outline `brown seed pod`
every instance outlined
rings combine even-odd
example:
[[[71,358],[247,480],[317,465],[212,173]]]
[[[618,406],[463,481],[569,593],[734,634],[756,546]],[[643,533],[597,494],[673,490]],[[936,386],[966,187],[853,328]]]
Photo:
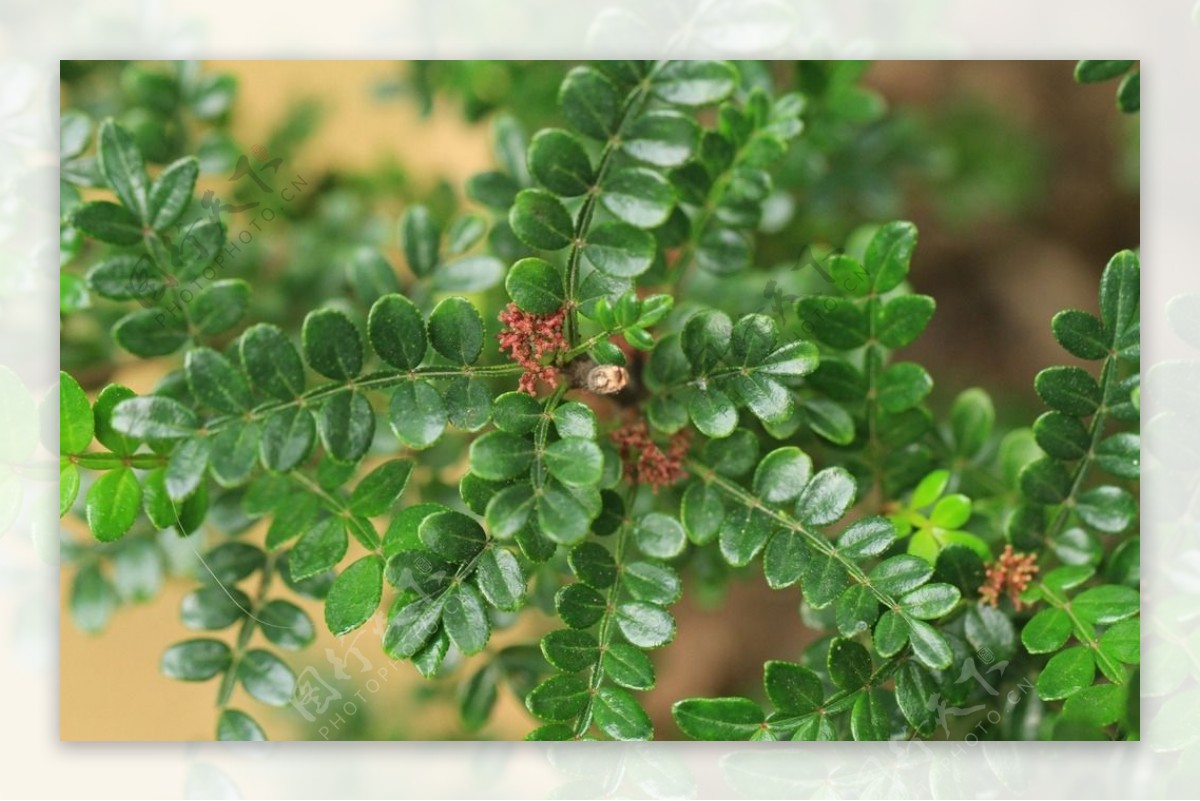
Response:
[[[567,367],[568,373],[572,387],[583,389],[602,395],[613,395],[625,389],[629,383],[629,372],[623,367],[617,365],[597,364],[589,357],[584,356],[572,361]]]

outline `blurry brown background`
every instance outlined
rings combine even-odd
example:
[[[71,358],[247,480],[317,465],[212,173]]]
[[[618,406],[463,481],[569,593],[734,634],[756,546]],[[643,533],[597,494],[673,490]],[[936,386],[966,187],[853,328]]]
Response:
[[[1044,192],[1022,215],[982,215],[956,227],[944,224],[937,198],[916,186],[907,211],[922,233],[911,279],[918,290],[935,295],[939,307],[929,331],[912,349],[912,357],[928,365],[940,385],[958,389],[981,384],[1023,420],[1032,420],[1032,377],[1040,367],[1064,359],[1048,330],[1052,314],[1066,305],[1094,309],[1096,280],[1109,254],[1139,244],[1135,118],[1123,121],[1113,107],[1113,85],[1079,87],[1071,79],[1072,62],[882,62],[872,66],[866,81],[883,93],[892,108],[930,114],[963,97],[1000,111],[1007,128],[1029,134],[1039,145],[1036,162]],[[235,73],[240,81],[233,134],[242,142],[258,142],[298,99],[315,98],[324,108],[323,123],[298,156],[297,171],[318,173],[333,167],[366,170],[386,156],[395,157],[418,182],[444,177],[454,185],[491,164],[486,123],[468,125],[449,104],[436,104],[431,117],[422,118],[412,102],[380,103],[369,87],[395,78],[396,62],[211,62],[209,68]],[[64,613],[61,623],[61,737],[67,740],[205,740],[213,737],[215,684],[196,685],[164,679],[156,667],[163,648],[186,635],[177,618],[179,601],[194,583],[175,579],[153,604],[122,608],[101,636],[82,635]],[[720,609],[700,608],[689,596],[673,609],[680,623],[676,642],[656,655],[660,683],[645,698],[660,737],[677,737],[668,709],[673,700],[693,695],[737,694],[759,681],[763,660],[796,658],[808,636],[798,616],[799,591],[772,592],[759,580],[734,584]],[[360,720],[329,735],[387,737],[446,738],[459,731],[450,703],[429,703],[421,692],[449,693],[454,682],[429,690],[408,663],[392,667]],[[322,737],[315,725],[305,727],[292,710],[270,711],[238,690],[234,701],[258,717],[273,737]],[[528,715],[503,690],[495,715],[480,738],[519,739],[532,727]],[[321,633],[315,645],[291,661],[330,670],[324,648],[345,652],[325,630],[319,605],[306,604]],[[152,362],[112,377],[140,393],[152,388],[158,370]],[[549,623],[532,613],[499,643],[534,639]],[[387,662],[374,646],[361,649],[377,669]],[[63,608],[70,576],[63,573]]]

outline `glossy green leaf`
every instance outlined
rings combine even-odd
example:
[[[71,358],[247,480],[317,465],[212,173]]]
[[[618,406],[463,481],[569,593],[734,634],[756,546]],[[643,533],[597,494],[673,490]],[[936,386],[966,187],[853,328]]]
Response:
[[[373,555],[362,558],[348,566],[335,580],[325,600],[325,617],[328,628],[337,637],[354,630],[370,619],[378,607],[382,591],[383,559]]]
[[[542,250],[555,251],[568,247],[574,235],[573,223],[570,215],[560,201],[553,195],[542,190],[524,189],[518,193],[509,214],[509,222],[513,231],[520,240],[530,247]]]
[[[137,218],[124,207],[107,201],[94,201],[77,206],[71,215],[71,225],[93,238],[115,245],[134,245],[142,241],[142,228]]]
[[[485,647],[490,636],[491,624],[482,598],[474,586],[465,583],[455,585],[446,593],[442,613],[442,622],[448,635],[457,647],[466,655],[477,653]]]
[[[900,608],[906,613],[920,619],[935,619],[949,613],[957,604],[961,596],[960,591],[951,584],[943,583],[928,583],[904,595],[899,598]]]
[[[767,696],[779,714],[793,716],[806,714],[821,706],[824,700],[824,690],[820,679],[815,672],[803,666],[789,662],[773,660],[764,664],[764,685]]]
[[[895,596],[912,591],[930,579],[934,569],[926,560],[910,555],[893,556],[877,565],[868,573],[871,584],[884,593]]]
[[[895,539],[896,533],[894,524],[885,517],[876,516],[857,521],[846,528],[837,541],[838,550],[847,558],[858,560],[882,554]]]
[[[239,414],[250,408],[252,401],[250,386],[243,374],[223,356],[210,348],[200,347],[189,351],[185,359],[185,370],[189,387],[197,400],[220,414]]]
[[[553,443],[546,448],[542,456],[543,461],[549,473],[565,485],[578,486],[595,484],[600,481],[603,471],[603,454],[595,442],[579,437],[566,437]]]
[[[594,665],[601,654],[596,639],[592,634],[582,631],[570,629],[561,629],[548,633],[541,641],[541,649],[547,661],[556,668],[568,673],[577,673]]]
[[[280,400],[291,400],[298,397],[304,390],[305,385],[303,364],[297,351],[283,331],[276,326],[265,324],[257,324],[246,331],[241,337],[240,346],[241,363],[254,388]]]
[[[542,259],[528,258],[519,261],[512,266],[505,281],[506,289],[516,305],[524,311],[535,314],[546,314],[556,311],[563,305],[565,296],[562,278],[557,268]]]
[[[232,654],[228,645],[216,639],[194,639],[178,643],[165,650],[160,661],[160,671],[169,678],[186,681],[202,681],[210,679],[229,668],[232,661]]]
[[[718,310],[706,309],[689,317],[684,327],[680,342],[684,354],[691,366],[693,373],[700,375],[707,374],[717,367],[730,347],[733,325],[728,315]]]
[[[470,446],[469,457],[472,471],[481,477],[489,480],[500,481],[508,480],[524,474],[528,471],[533,459],[533,444],[529,439],[502,431],[494,431],[486,434],[473,441]]]
[[[1137,500],[1126,490],[1117,486],[1105,485],[1089,489],[1080,494],[1076,502],[1075,511],[1087,525],[1099,531],[1110,534],[1119,533],[1128,529],[1137,516]]]
[[[672,558],[682,553],[687,543],[686,534],[681,523],[674,517],[658,512],[650,512],[638,518],[634,524],[633,535],[639,550],[649,556],[662,559]]]
[[[525,576],[516,558],[507,550],[497,547],[485,549],[476,566],[476,579],[479,588],[488,603],[500,610],[513,611],[519,608],[524,603],[525,583]]]
[[[819,471],[804,488],[796,503],[796,513],[799,520],[807,526],[824,526],[839,520],[853,504],[856,491],[856,485],[854,479],[843,467],[832,467]]]
[[[449,297],[440,302],[429,317],[428,328],[429,341],[437,352],[455,364],[462,365],[473,364],[479,357],[482,351],[484,334],[483,323],[478,310],[465,299],[460,297]]]
[[[99,166],[109,186],[117,196],[123,206],[135,215],[140,223],[149,224],[151,220],[149,204],[149,184],[146,176],[143,158],[133,137],[126,129],[107,118],[100,126],[97,139]]]
[[[593,718],[598,728],[614,740],[649,740],[653,734],[653,726],[647,713],[627,690],[619,687],[603,686],[597,691],[593,704]]]
[[[393,393],[389,406],[389,421],[393,431],[401,442],[410,448],[419,449],[427,448],[439,439],[446,427],[448,416],[442,397],[432,385],[424,381],[413,381],[399,385]]]
[[[1102,400],[1100,387],[1090,373],[1078,367],[1053,367],[1040,371],[1035,378],[1035,389],[1040,398],[1052,408],[1075,417],[1085,417],[1094,413]]]
[[[654,236],[650,233],[620,220],[614,220],[595,225],[587,232],[583,252],[586,259],[602,273],[617,278],[633,278],[646,272],[653,263],[656,251]]]
[[[550,191],[562,197],[573,197],[586,193],[592,185],[594,177],[590,161],[582,145],[572,134],[560,129],[543,129],[534,136],[529,146],[528,163],[530,171],[537,180]]]
[[[1124,74],[1135,62],[1131,60],[1080,60],[1075,67],[1075,79],[1082,83],[1088,83],[1106,81]]]
[[[440,243],[440,228],[428,209],[422,205],[416,205],[407,209],[401,221],[402,244],[406,260],[412,272],[419,277],[425,277],[431,274],[440,261],[439,251]]]
[[[256,611],[259,622],[259,627],[265,637],[275,645],[290,650],[301,650],[309,646],[315,638],[316,634],[314,625],[306,612],[291,602],[279,598],[266,603]]]
[[[297,681],[295,675],[287,664],[271,653],[262,649],[252,649],[243,655],[237,667],[238,678],[248,693],[253,697],[269,705],[280,707],[289,703],[295,693]]]
[[[448,510],[427,516],[420,524],[418,531],[421,542],[434,553],[452,562],[467,562],[483,549],[487,537],[482,528],[474,519],[460,512]]]
[[[869,630],[877,621],[880,610],[879,603],[875,595],[865,585],[851,585],[836,600],[835,614],[838,630],[843,636],[850,637]]]
[[[218,718],[216,737],[218,741],[263,741],[267,740],[266,734],[255,720],[245,713],[235,709],[224,709]]]
[[[916,246],[917,236],[916,226],[909,222],[891,222],[880,227],[868,244],[864,260],[864,266],[877,294],[887,292],[899,285],[907,275],[911,258]]]
[[[1061,504],[1069,494],[1071,486],[1071,477],[1061,463],[1048,458],[1042,458],[1028,464],[1020,471],[1020,484],[1023,494],[1032,501],[1043,504]]]
[[[121,538],[130,529],[141,507],[142,489],[137,477],[130,468],[122,467],[107,472],[94,482],[88,491],[86,505],[86,514],[88,526],[96,538],[103,542],[110,542]]]
[[[714,438],[723,438],[732,434],[737,425],[738,419],[737,410],[727,394],[718,389],[710,389],[706,391],[696,390],[690,394],[687,406],[689,415],[699,431],[706,436]]]
[[[812,473],[812,459],[797,447],[790,446],[776,449],[764,456],[756,468],[753,481],[754,493],[767,503],[784,503],[798,497],[808,483]]]
[[[1044,700],[1054,700],[1066,698],[1092,684],[1095,676],[1095,663],[1092,652],[1084,647],[1079,646],[1070,648],[1053,655],[1037,678],[1036,685],[1038,696]]]
[[[564,117],[572,128],[592,138],[602,140],[617,130],[620,107],[620,100],[616,86],[599,71],[590,67],[575,67],[568,72],[561,85],[559,92],[559,101]]]
[[[143,309],[126,314],[113,327],[111,332],[114,342],[127,351],[142,358],[151,358],[170,354],[182,347],[188,340],[188,333],[184,319],[166,311],[158,311],[150,309]]]
[[[876,335],[880,342],[887,347],[895,349],[909,345],[924,331],[933,315],[936,305],[934,299],[925,295],[902,295],[892,299],[882,306],[876,324]]]
[[[650,603],[633,601],[620,604],[616,611],[616,620],[618,628],[630,643],[641,648],[656,648],[668,644],[675,636],[675,620],[669,612],[659,606]]]
[[[352,513],[368,517],[372,517],[384,514],[390,509],[403,493],[413,469],[413,461],[396,459],[384,463],[373,470],[355,487],[350,499],[349,508]]]
[[[855,690],[868,685],[873,669],[870,653],[860,644],[853,640],[838,638],[831,643],[828,653],[827,667],[831,679],[835,685],[844,690]]]
[[[981,452],[991,435],[995,420],[995,411],[990,397],[983,389],[971,388],[959,394],[952,407],[950,414],[951,426],[956,452],[962,456],[973,457]]]
[[[600,201],[615,217],[631,225],[645,229],[657,227],[666,221],[675,203],[675,193],[669,182],[659,173],[651,169],[638,167],[627,167],[612,171],[605,179],[601,188]]]
[[[730,94],[736,87],[738,79],[737,71],[729,63],[718,61],[675,60],[669,62],[651,76],[651,89],[656,96],[670,103],[687,106],[699,106],[718,102]]]
[[[631,122],[623,132],[621,144],[625,152],[637,159],[659,167],[673,167],[681,165],[691,157],[697,145],[699,129],[691,117],[672,110],[657,110],[640,115]]]
[[[337,564],[345,555],[348,545],[348,541],[344,522],[336,518],[328,518],[317,523],[303,533],[290,553],[288,564],[291,577],[297,581],[322,573]]]
[[[322,404],[317,417],[318,431],[323,445],[334,459],[344,462],[355,462],[365,454],[374,436],[375,414],[365,394],[360,391],[338,392]]]
[[[312,312],[305,318],[302,335],[305,358],[311,368],[319,373],[334,380],[345,381],[358,375],[362,368],[363,344],[357,328],[343,312],[328,308]]]
[[[371,308],[368,319],[368,335],[372,347],[386,363],[403,370],[410,370],[420,366],[425,354],[427,345],[425,326],[422,315],[410,299],[398,294],[388,294],[378,299]]]
[[[728,698],[694,698],[676,702],[672,708],[672,716],[682,732],[692,739],[714,741],[748,740],[765,726],[765,717],[762,709],[754,702],[747,698],[732,697]]]
[[[1094,360],[1102,359],[1108,355],[1110,336],[1105,330],[1100,320],[1087,312],[1072,309],[1062,311],[1055,315],[1052,321],[1052,330],[1056,340],[1071,354],[1083,359]]]
[[[73,454],[82,453],[91,443],[94,430],[94,421],[91,406],[84,392],[76,380],[70,374],[60,370],[59,415],[59,430],[60,452],[64,454]]]
[[[912,646],[914,656],[923,665],[934,670],[943,670],[951,666],[953,659],[953,653],[944,636],[926,622],[908,617],[907,621],[909,642]]]
[[[601,657],[601,664],[606,676],[615,683],[629,689],[645,691],[653,688],[655,684],[655,674],[652,662],[644,652],[634,646],[623,643],[611,643]]]
[[[1132,588],[1120,585],[1105,585],[1085,590],[1071,600],[1071,608],[1077,617],[1089,623],[1104,625],[1114,623],[1137,614],[1140,607],[1140,597],[1138,591]]]
[[[559,674],[547,679],[535,687],[526,698],[526,706],[533,715],[541,720],[552,722],[563,722],[572,720],[582,713],[589,700],[589,686],[579,677]]]
[[[920,365],[910,362],[900,362],[890,366],[879,376],[878,396],[880,405],[886,410],[895,413],[911,408],[922,401],[932,389],[933,383],[927,371]]]

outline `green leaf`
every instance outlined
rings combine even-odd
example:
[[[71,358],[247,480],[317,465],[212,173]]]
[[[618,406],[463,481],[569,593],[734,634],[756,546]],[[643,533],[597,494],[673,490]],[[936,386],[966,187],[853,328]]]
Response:
[[[546,314],[556,311],[563,305],[565,296],[562,278],[557,268],[542,259],[534,258],[526,258],[515,263],[510,270],[505,281],[506,289],[516,305],[524,311],[535,314]]]
[[[917,240],[917,229],[911,222],[890,222],[880,227],[871,240],[867,247],[864,260],[864,265],[876,294],[881,294],[892,290],[904,280],[908,273],[909,265]]]
[[[623,585],[630,597],[635,600],[665,606],[678,600],[682,591],[682,583],[678,574],[666,564],[652,561],[638,561],[625,564],[623,572]]]
[[[1117,91],[1117,106],[1120,111],[1127,114],[1139,112],[1140,108],[1140,71],[1136,71],[1127,75],[1121,82]]]
[[[188,351],[185,360],[185,370],[189,387],[197,400],[219,413],[237,415],[249,409],[252,404],[250,387],[244,376],[223,356],[210,348],[200,347]]]
[[[883,699],[885,697],[881,691],[873,690],[857,696],[851,712],[850,720],[852,737],[857,741],[880,741],[889,739],[889,725],[887,711]]]
[[[541,641],[541,649],[547,661],[556,668],[568,673],[576,673],[594,665],[601,654],[595,637],[587,632],[569,629],[560,629],[547,634]]]
[[[803,324],[802,330],[834,348],[851,349],[859,347],[866,343],[869,335],[869,320],[859,304],[849,299],[825,296],[804,297],[796,304],[796,310]]]
[[[298,581],[322,573],[337,564],[345,555],[348,545],[347,535],[344,522],[336,518],[327,518],[310,527],[300,538],[290,553],[288,563],[290,574],[293,580]]]
[[[620,110],[620,99],[615,85],[599,71],[589,67],[575,67],[568,72],[561,85],[558,98],[564,117],[572,128],[594,139],[603,140],[616,132]]]
[[[615,617],[619,630],[631,644],[644,649],[655,648],[665,645],[675,637],[675,621],[670,612],[654,604],[634,601],[622,603],[617,608]]]
[[[65,516],[73,505],[78,495],[81,479],[79,467],[66,460],[61,460],[60,465],[60,517]]]
[[[1086,312],[1072,309],[1058,312],[1052,320],[1052,329],[1055,339],[1071,354],[1083,359],[1096,360],[1105,358],[1109,351],[1109,337],[1099,319]]]
[[[241,620],[250,609],[251,601],[245,593],[235,588],[213,587],[204,587],[190,593],[182,599],[179,618],[186,628],[205,630],[218,630],[226,628]]]
[[[447,244],[447,250],[450,255],[457,255],[465,252],[482,240],[487,231],[488,222],[478,214],[463,212],[453,219],[446,234]]]
[[[99,564],[82,566],[72,582],[69,604],[73,621],[82,630],[91,634],[98,633],[105,628],[120,599],[112,585],[99,569]]]
[[[198,293],[192,304],[191,313],[191,324],[197,333],[203,336],[210,336],[224,332],[235,326],[245,314],[249,306],[250,298],[250,289],[248,284],[240,279],[216,281]]]
[[[782,346],[769,355],[758,367],[758,372],[773,376],[785,378],[792,378],[801,377],[810,373],[817,367],[818,359],[818,352],[816,346],[810,342],[798,340]]]
[[[111,119],[106,119],[100,126],[98,137],[98,163],[107,183],[120,200],[121,204],[136,216],[140,223],[149,224],[151,219],[148,200],[149,188],[142,156],[132,135]]]
[[[283,409],[270,415],[263,425],[259,445],[259,454],[264,466],[269,470],[285,472],[293,469],[310,456],[316,437],[316,426],[312,415],[308,410],[298,407]]]
[[[483,435],[471,443],[469,451],[469,460],[472,472],[484,479],[495,481],[505,481],[527,473],[533,460],[533,444],[529,439],[502,431],[493,431]]]
[[[651,233],[619,220],[613,220],[595,225],[587,232],[583,252],[588,261],[602,273],[617,278],[632,278],[644,273],[652,266],[656,252],[655,238]]]
[[[971,516],[972,502],[967,496],[960,494],[953,494],[941,498],[934,506],[929,518],[933,526],[945,529],[956,529],[966,524]]]
[[[481,526],[472,518],[460,512],[448,510],[427,516],[420,524],[418,531],[422,543],[436,554],[452,562],[468,562],[484,547],[486,536]]]
[[[593,718],[598,728],[612,739],[624,741],[635,740],[649,740],[653,735],[653,727],[648,715],[633,696],[626,690],[619,687],[601,686],[597,692],[593,704]]]
[[[202,681],[207,680],[228,669],[232,662],[232,654],[229,646],[218,640],[205,638],[184,641],[171,646],[164,652],[160,662],[160,671],[169,678],[186,681]]]
[[[570,567],[580,581],[596,589],[606,589],[612,585],[617,575],[617,567],[614,559],[607,549],[598,543],[588,542],[573,548],[568,555]]]
[[[491,631],[491,626],[483,600],[474,586],[466,583],[455,585],[446,593],[442,614],[442,622],[448,635],[461,652],[467,655],[477,653],[485,647]]]
[[[659,98],[670,103],[688,106],[700,106],[719,102],[733,92],[738,82],[738,74],[732,65],[721,61],[676,60],[669,62],[651,76],[651,90]]]
[[[254,388],[277,399],[286,401],[296,399],[304,390],[305,385],[303,364],[298,353],[285,333],[274,325],[258,324],[246,330],[240,341],[241,363]]]
[[[1111,624],[1137,614],[1140,606],[1140,597],[1137,590],[1123,585],[1104,585],[1086,590],[1075,597],[1071,603],[1071,608],[1077,617],[1086,622],[1101,625]]]
[[[961,597],[960,591],[951,584],[943,583],[928,583],[906,594],[899,598],[901,609],[906,613],[920,619],[936,619],[949,613],[957,604]]]
[[[650,512],[639,517],[634,524],[633,535],[639,550],[649,556],[662,559],[672,558],[682,553],[686,545],[686,534],[681,523],[673,517],[659,512]]]
[[[952,407],[950,415],[952,432],[956,453],[962,456],[971,457],[978,455],[990,437],[995,423],[995,411],[990,397],[983,389],[971,388],[959,394]]]
[[[1043,700],[1055,700],[1067,698],[1082,689],[1091,685],[1095,677],[1095,663],[1091,650],[1078,645],[1053,655],[1037,678],[1036,685],[1038,696]]]
[[[1050,407],[1075,417],[1085,417],[1094,413],[1102,400],[1100,387],[1090,373],[1078,367],[1051,367],[1039,372],[1035,378],[1035,389],[1040,398]]]
[[[834,684],[841,689],[851,691],[867,686],[873,670],[870,654],[862,645],[855,641],[837,637],[831,644],[828,652],[827,665],[830,677]]]
[[[941,633],[928,624],[921,620],[910,618],[906,620],[908,627],[908,637],[913,649],[913,654],[918,661],[927,667],[934,670],[943,670],[950,667],[953,659],[953,653],[948,643]]]
[[[251,696],[269,705],[281,707],[289,703],[295,693],[297,681],[295,675],[287,664],[271,653],[262,649],[252,649],[244,655],[238,665],[237,675],[243,686]]]
[[[1031,462],[1021,469],[1019,476],[1022,493],[1033,502],[1044,504],[1058,504],[1064,501],[1070,493],[1071,485],[1071,477],[1061,463],[1049,458],[1042,458]]]
[[[846,528],[837,541],[838,550],[846,557],[857,561],[883,553],[897,537],[894,524],[885,517],[876,516],[857,521]]]
[[[266,638],[275,645],[290,650],[301,650],[309,646],[315,638],[316,634],[314,625],[306,612],[291,602],[276,598],[262,606],[256,613],[259,620],[259,627]]]
[[[1140,619],[1132,618],[1116,623],[1106,630],[1099,640],[1099,649],[1106,657],[1128,664],[1138,664],[1140,660]]]
[[[218,741],[267,741],[267,736],[260,726],[247,714],[235,709],[224,709],[218,719],[216,737]]]
[[[176,223],[191,201],[199,171],[199,161],[194,157],[189,156],[178,160],[167,166],[154,182],[148,197],[148,223],[155,231],[160,231]]]
[[[872,585],[885,594],[896,596],[912,591],[929,580],[933,572],[933,567],[924,559],[906,554],[892,557],[876,565],[869,573],[869,579]]]
[[[582,145],[572,134],[560,129],[542,129],[531,140],[528,153],[528,166],[533,176],[550,191],[562,197],[572,197],[584,194],[591,188],[594,178],[590,161]]]
[[[806,602],[815,609],[822,609],[833,603],[849,583],[849,578],[843,565],[832,556],[812,550],[804,566],[804,571],[802,579],[802,590]]]
[[[449,297],[440,302],[429,317],[428,328],[429,341],[437,352],[457,365],[472,365],[479,357],[482,351],[484,333],[482,319],[477,309],[465,299],[460,297]]]
[[[529,247],[550,251],[560,250],[570,245],[574,235],[572,219],[567,210],[555,196],[543,190],[525,188],[518,193],[509,214],[509,222],[515,235]]]
[[[1054,652],[1061,648],[1072,632],[1072,625],[1069,617],[1064,611],[1057,608],[1048,608],[1040,611],[1024,626],[1021,636],[1023,643],[1028,651],[1033,654]]]
[[[1063,706],[1063,714],[1065,718],[1091,726],[1105,726],[1118,722],[1125,715],[1126,699],[1126,691],[1122,686],[1111,684],[1100,684],[1085,688],[1069,696]]]
[[[1117,477],[1137,480],[1140,475],[1140,438],[1138,434],[1127,432],[1120,432],[1105,439],[1097,446],[1094,456],[1096,464],[1103,470]]]
[[[383,560],[379,556],[371,555],[360,559],[348,566],[334,581],[325,600],[325,620],[330,631],[336,636],[341,636],[357,628],[370,619],[378,607],[382,591]]]
[[[532,487],[526,482],[500,490],[490,499],[485,509],[485,518],[492,536],[502,539],[510,539],[525,529],[534,508],[534,495]]]
[[[580,437],[588,439],[596,439],[597,425],[595,413],[586,405],[578,402],[570,401],[559,405],[551,412],[557,433],[562,437]],[[523,393],[516,393],[526,397]]]
[[[311,368],[329,378],[340,381],[346,381],[358,375],[362,368],[363,344],[357,328],[345,314],[335,309],[328,308],[312,312],[305,318],[302,335],[305,358]]]
[[[87,147],[92,133],[93,123],[91,119],[85,112],[77,110],[64,110],[60,119],[60,160],[65,161],[71,159],[81,154]]]
[[[420,365],[424,357],[427,345],[425,325],[421,315],[411,300],[399,294],[388,294],[378,299],[371,308],[368,319],[368,335],[372,347],[383,360],[394,367],[404,370],[414,369]]]
[[[688,486],[683,495],[680,514],[681,521],[690,540],[697,545],[705,544],[715,539],[726,514],[720,491],[713,486],[699,482],[694,482]]]
[[[804,715],[818,708],[824,702],[824,690],[820,679],[814,671],[800,665],[784,661],[772,660],[764,664],[764,685],[767,696],[779,714],[789,716]]]
[[[907,621],[898,611],[888,610],[882,614],[875,627],[873,641],[876,650],[881,656],[890,657],[898,653],[909,640],[909,627]]]
[[[147,255],[124,254],[116,256],[96,263],[86,274],[87,287],[93,292],[111,300],[143,300],[147,301],[160,297],[166,285],[164,278],[152,265]]]
[[[738,419],[737,410],[727,394],[718,389],[711,389],[704,391],[697,389],[690,393],[687,406],[689,415],[698,430],[706,436],[713,438],[723,438],[732,434],[737,425]]]
[[[964,621],[964,629],[967,640],[978,653],[990,657],[989,661],[1009,659],[1016,652],[1016,636],[1012,621],[996,607],[980,604],[968,606]]]
[[[1056,411],[1043,413],[1035,422],[1033,429],[1038,445],[1048,455],[1058,460],[1068,461],[1080,459],[1088,452],[1091,440],[1088,430],[1078,418]]]
[[[1074,74],[1075,80],[1081,83],[1089,83],[1106,81],[1124,74],[1135,62],[1131,60],[1081,60],[1076,65]]]
[[[115,245],[135,245],[142,241],[142,228],[137,218],[124,207],[107,201],[93,201],[76,207],[70,217],[71,225],[91,237]]]
[[[595,590],[581,583],[574,583],[560,588],[555,597],[555,607],[560,617],[567,626],[576,629],[588,628],[598,621],[605,613],[607,605],[605,598]]]
[[[406,659],[414,657],[430,640],[438,629],[442,611],[444,595],[419,597],[400,608],[390,620],[383,639],[383,646],[386,653],[397,659]]]
[[[876,335],[880,342],[887,347],[895,349],[904,347],[912,343],[926,328],[935,310],[936,305],[934,299],[925,295],[902,295],[887,302],[880,310],[876,324]]]
[[[880,610],[878,601],[869,588],[863,585],[852,585],[839,595],[836,604],[835,613],[838,630],[844,637],[850,637],[869,630],[877,621]]]
[[[709,373],[718,366],[731,345],[732,324],[728,315],[718,310],[706,309],[689,317],[682,332],[680,343],[684,354],[691,366],[693,374],[702,375]]]
[[[439,250],[441,233],[437,223],[428,209],[422,205],[414,205],[406,210],[401,221],[402,244],[406,260],[412,273],[420,278],[429,276],[440,261]]]
[[[1113,256],[1107,264],[1101,279],[1099,298],[1101,317],[1108,330],[1118,339],[1138,320],[1139,308],[1140,277],[1139,258],[1137,254],[1128,250],[1123,250]]]
[[[177,350],[188,341],[188,332],[183,320],[166,312],[149,309],[143,309],[126,314],[112,327],[111,334],[113,339],[120,347],[137,356],[144,358],[151,358],[169,354]]]
[[[507,549],[496,547],[485,549],[476,566],[476,581],[484,597],[492,606],[505,611],[515,611],[524,603],[525,584],[525,576],[516,558]]]
[[[64,371],[60,371],[59,415],[60,423],[59,433],[60,441],[60,452],[64,454],[73,454],[82,453],[90,444],[93,438],[94,424],[92,409],[86,396],[79,384],[72,376]]]
[[[424,381],[412,381],[398,386],[392,396],[389,406],[389,419],[393,431],[401,442],[410,448],[419,449],[427,448],[439,439],[447,424],[447,412],[441,396],[433,386]]]
[[[935,729],[938,721],[936,703],[930,703],[937,692],[937,686],[926,670],[910,661],[906,661],[900,667],[895,676],[895,693],[897,703],[906,720],[923,736],[929,736]]]
[[[478,670],[460,687],[459,700],[459,711],[464,727],[471,732],[477,730],[486,724],[497,699],[497,682],[500,672],[495,663],[488,663]]]
[[[753,482],[754,493],[767,503],[784,503],[798,497],[808,483],[812,473],[812,459],[797,447],[791,446],[776,449],[763,457],[755,471]]]
[[[547,679],[535,687],[526,698],[526,706],[533,715],[542,721],[559,722],[571,721],[580,715],[587,705],[590,697],[588,684],[578,677],[560,674]]]
[[[842,518],[853,504],[856,491],[855,481],[848,471],[840,467],[831,467],[818,472],[801,492],[796,504],[796,513],[799,520],[807,526],[825,526]]]
[[[642,114],[631,121],[622,133],[621,146],[632,157],[658,167],[673,167],[681,165],[691,157],[698,143],[699,129],[691,117],[672,110],[656,110]]]
[[[491,288],[499,283],[504,273],[504,265],[498,258],[484,254],[463,257],[441,264],[433,277],[432,287],[439,292],[478,292]]]
[[[107,472],[93,483],[87,494],[86,509],[87,523],[94,536],[102,542],[110,542],[121,538],[133,524],[141,507],[142,491],[139,481],[130,468],[123,467]]]
[[[897,413],[913,407],[922,401],[932,389],[933,383],[927,371],[920,365],[910,362],[900,362],[890,366],[879,376],[878,395],[879,403],[887,411]]]
[[[365,395],[359,391],[337,393],[323,403],[319,411],[317,421],[322,443],[332,458],[342,462],[355,462],[366,453],[374,436],[375,413]]]
[[[549,473],[567,486],[579,486],[595,484],[600,481],[603,471],[603,455],[596,443],[590,440],[579,437],[568,437],[557,441],[546,448],[542,458]]]
[[[556,481],[551,480],[545,484],[535,502],[538,525],[542,533],[555,542],[563,544],[574,544],[582,540],[588,533],[592,516],[571,491]]]
[[[1137,515],[1137,502],[1129,492],[1119,487],[1108,485],[1091,488],[1083,492],[1077,499],[1075,511],[1087,525],[1101,532],[1112,534],[1123,532],[1132,524]]]
[[[521,187],[509,175],[496,171],[488,171],[476,174],[467,179],[466,186],[467,195],[472,199],[490,208],[502,211],[507,211],[513,203],[515,196]]]
[[[651,169],[639,167],[626,167],[609,172],[601,188],[600,201],[615,217],[631,225],[644,229],[655,228],[666,221],[675,204],[675,193],[670,183],[659,173]]]
[[[676,702],[672,708],[672,715],[676,723],[684,734],[696,740],[717,741],[748,740],[765,727],[765,718],[762,708],[748,698],[730,697],[726,698],[693,698]]]
[[[349,509],[353,514],[372,517],[384,514],[394,505],[404,491],[413,469],[413,462],[409,460],[396,459],[384,463],[370,472],[355,488],[350,498]]]
[[[711,226],[700,235],[696,252],[696,263],[702,270],[719,275],[728,275],[748,268],[751,260],[751,245],[746,235],[740,231],[718,226]]]
[[[601,664],[606,676],[618,685],[635,690],[645,691],[653,688],[655,684],[655,674],[652,662],[644,652],[634,646],[623,643],[614,643],[609,645],[601,657]]]

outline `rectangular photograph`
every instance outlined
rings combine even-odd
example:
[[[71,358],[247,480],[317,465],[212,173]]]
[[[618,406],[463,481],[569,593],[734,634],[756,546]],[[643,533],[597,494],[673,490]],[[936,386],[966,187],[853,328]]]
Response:
[[[60,509],[61,515],[60,738],[71,741],[329,740],[1108,740],[1139,740],[1140,532],[1140,65],[1133,61],[61,61],[60,66]]]

